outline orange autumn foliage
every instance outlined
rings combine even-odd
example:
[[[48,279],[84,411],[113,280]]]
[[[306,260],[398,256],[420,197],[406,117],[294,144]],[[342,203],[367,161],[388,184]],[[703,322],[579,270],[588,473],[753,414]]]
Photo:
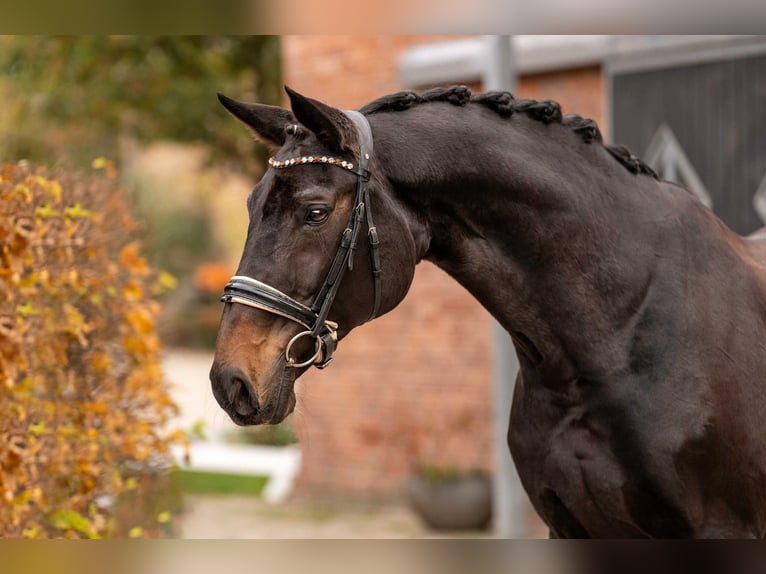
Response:
[[[118,500],[139,487],[143,475],[170,466],[169,445],[180,436],[165,429],[176,408],[164,383],[159,361],[160,343],[154,329],[159,306],[154,297],[166,282],[142,258],[132,235],[135,227],[114,180],[104,173],[50,175],[43,170],[23,165],[7,165],[0,170],[0,537],[108,537],[139,529],[143,534],[157,531],[156,524],[119,524]]]
[[[194,278],[194,284],[201,292],[218,294],[222,292],[234,272],[230,265],[218,262],[207,262],[199,265],[195,271]]]

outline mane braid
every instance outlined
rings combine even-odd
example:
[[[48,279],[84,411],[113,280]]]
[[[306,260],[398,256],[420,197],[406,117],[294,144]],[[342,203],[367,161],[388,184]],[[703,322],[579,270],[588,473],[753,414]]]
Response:
[[[425,92],[421,96],[422,102],[445,101],[457,106],[465,106],[471,99],[471,92],[466,86],[455,86],[448,88],[435,88]]]
[[[603,144],[603,139],[600,131],[595,121],[591,119],[572,114],[568,114],[563,117],[562,124],[567,126],[580,135],[587,144],[595,140]]]
[[[644,162],[637,156],[632,153],[625,145],[618,144],[616,145],[605,145],[606,150],[628,169],[632,173],[649,175],[656,179],[660,179],[654,170]]]
[[[522,113],[531,118],[545,124],[558,123],[569,128],[586,143],[599,142],[619,162],[632,173],[647,175],[659,180],[654,170],[623,145],[604,145],[602,135],[595,121],[591,119],[572,114],[562,115],[559,103],[549,100],[516,99],[510,92],[494,91],[473,95],[466,86],[454,86],[447,88],[434,88],[419,94],[413,91],[403,91],[381,97],[360,108],[360,112],[366,115],[390,111],[404,111],[418,104],[441,101],[462,107],[470,103],[482,105],[494,111],[499,115],[506,118],[516,113]]]

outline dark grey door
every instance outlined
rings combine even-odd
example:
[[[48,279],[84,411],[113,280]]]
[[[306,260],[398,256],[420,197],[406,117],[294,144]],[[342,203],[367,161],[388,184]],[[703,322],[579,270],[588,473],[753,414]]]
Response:
[[[639,155],[644,155],[663,125],[668,128],[683,151],[684,158],[704,185],[713,209],[729,227],[743,235],[765,225],[754,206],[754,196],[766,174],[766,53],[700,63],[678,65],[639,71],[612,71],[612,141],[626,145]]]

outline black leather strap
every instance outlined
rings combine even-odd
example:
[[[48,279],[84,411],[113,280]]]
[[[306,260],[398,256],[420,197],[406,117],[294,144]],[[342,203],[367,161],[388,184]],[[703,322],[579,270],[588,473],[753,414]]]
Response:
[[[380,309],[382,292],[381,279],[382,270],[380,258],[379,245],[380,244],[377,229],[373,222],[371,209],[367,209],[368,239],[370,250],[374,295],[374,303],[373,310],[367,321],[374,319],[378,314]],[[367,198],[365,203],[369,205],[369,194],[366,192]]]
[[[370,200],[369,188],[366,184],[369,179],[369,166],[372,160],[374,148],[374,141],[369,123],[361,112],[353,110],[345,112],[356,125],[360,141],[360,170],[368,174],[368,178],[358,180],[358,188],[357,192],[358,200],[365,206],[364,210],[368,229],[368,240],[370,251],[373,281],[374,297],[373,309],[367,321],[374,319],[379,313],[382,295],[381,280],[381,266],[379,250],[380,243],[377,231],[373,221],[372,208]]]
[[[233,276],[225,288],[221,302],[243,302],[291,319],[309,328],[313,326],[316,316],[311,309],[272,287],[252,278],[244,276]]]

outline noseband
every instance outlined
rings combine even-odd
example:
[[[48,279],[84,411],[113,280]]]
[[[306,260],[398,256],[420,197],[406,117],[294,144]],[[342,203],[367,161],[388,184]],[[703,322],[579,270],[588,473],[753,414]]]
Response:
[[[374,306],[368,321],[377,316],[381,301],[381,272],[378,234],[373,222],[367,184],[370,178],[369,165],[372,159],[373,141],[370,126],[363,114],[356,111],[345,111],[356,127],[360,146],[359,164],[329,157],[307,156],[280,161],[270,158],[269,165],[278,169],[313,163],[323,163],[333,165],[352,172],[357,175],[356,193],[353,210],[330,269],[311,307],[305,305],[265,283],[246,276],[233,276],[226,286],[221,301],[227,303],[238,303],[263,310],[278,315],[302,325],[306,329],[293,337],[285,348],[286,367],[302,368],[313,364],[322,369],[328,365],[337,346],[337,334],[338,324],[327,319],[345,271],[353,269],[353,256],[362,223],[366,219],[374,285]],[[292,354],[292,348],[297,341],[305,337],[314,338],[314,355],[303,361],[298,361]]]

